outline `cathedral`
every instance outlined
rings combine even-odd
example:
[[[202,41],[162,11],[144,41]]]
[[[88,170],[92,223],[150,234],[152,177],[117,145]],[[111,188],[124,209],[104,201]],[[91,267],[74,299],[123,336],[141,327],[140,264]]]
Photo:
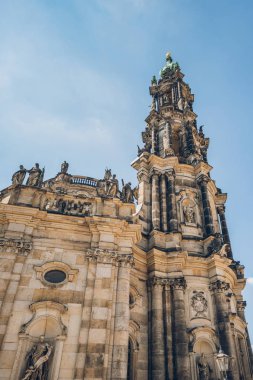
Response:
[[[197,125],[197,117],[193,109],[194,97],[177,62],[167,52],[165,64],[158,79],[154,75],[149,89],[152,101],[142,134],[143,145],[139,147],[137,156],[131,164],[137,175],[138,183],[136,187],[126,181],[120,182],[108,167],[100,179],[71,174],[68,162],[63,162],[54,178],[46,179],[44,171],[37,162],[30,170],[21,165],[12,177],[12,184],[0,192],[0,380],[9,380],[248,380],[253,379],[253,357],[244,312],[246,304],[241,293],[245,285],[244,268],[231,246],[225,213],[226,194],[215,185],[207,155],[209,140],[205,135],[202,127]]]

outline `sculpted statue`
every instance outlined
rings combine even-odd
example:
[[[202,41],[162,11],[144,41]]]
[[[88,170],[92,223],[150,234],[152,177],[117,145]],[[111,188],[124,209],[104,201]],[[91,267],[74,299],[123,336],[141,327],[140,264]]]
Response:
[[[48,361],[50,356],[52,352],[53,346],[49,345],[49,344],[44,342],[44,336],[41,336],[38,344],[34,345],[28,355],[27,366],[24,376],[21,380],[48,380]]]
[[[115,174],[113,174],[113,176],[111,180],[108,182],[110,182],[108,187],[108,191],[107,194],[113,197],[116,197],[118,193],[119,189],[118,179],[117,179]]]
[[[123,202],[129,203],[133,203],[134,200],[133,191],[131,187],[131,182],[129,182],[125,184],[124,183],[123,179],[122,178],[122,183],[123,187],[122,188],[122,198]]]
[[[111,186],[111,182],[112,178],[111,169],[106,168],[105,170],[104,179],[104,190],[106,195],[109,195],[110,188]]]
[[[195,220],[195,213],[193,208],[189,206],[184,206],[183,208],[183,212],[185,220],[185,222],[189,223],[193,223],[197,222]]]
[[[26,170],[23,165],[20,165],[20,170],[19,170],[13,174],[12,179],[12,184],[15,185],[22,185],[23,182],[27,171]]]
[[[202,353],[200,358],[199,359],[197,364],[199,376],[199,380],[209,380],[210,376],[210,367],[205,357],[204,353]]]
[[[205,297],[204,296],[204,292],[200,291],[193,291],[194,294],[191,300],[191,305],[196,314],[195,313],[195,317],[206,317],[207,307],[207,301]]]
[[[61,165],[61,173],[62,173],[66,174],[68,170],[69,166],[69,165],[65,160]]]
[[[38,186],[40,183],[42,175],[42,171],[39,167],[39,165],[37,162],[34,167],[32,169],[28,170],[29,176],[27,180],[26,185],[31,186]]]
[[[110,180],[112,176],[111,171],[112,170],[107,168],[105,169],[104,180]]]
[[[139,191],[139,186],[137,186],[132,190],[134,198],[138,201]]]

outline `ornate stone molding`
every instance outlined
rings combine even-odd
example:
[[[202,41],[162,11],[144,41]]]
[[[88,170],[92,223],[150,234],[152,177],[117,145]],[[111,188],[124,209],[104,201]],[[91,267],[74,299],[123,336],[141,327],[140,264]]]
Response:
[[[197,178],[197,182],[198,184],[207,183],[211,180],[210,179],[207,175],[202,174]]]
[[[208,303],[204,291],[193,291],[193,293],[191,297],[191,306],[193,313],[193,317],[196,318],[205,318],[207,317]]]
[[[154,276],[155,277],[153,277],[149,279],[148,278],[147,284],[149,288],[151,288],[157,286],[163,286],[167,284],[169,280],[165,278],[162,278]]]
[[[244,311],[247,305],[247,302],[242,300],[238,300],[237,303],[237,310],[240,311]]]
[[[62,262],[54,261],[49,261],[40,266],[34,266],[34,268],[36,272],[37,279],[39,279],[44,285],[54,287],[58,287],[63,285],[68,282],[73,282],[79,270],[77,269],[72,269],[69,265]],[[56,270],[63,271],[66,275],[66,276],[65,280],[59,283],[51,283],[47,281],[44,277],[44,276],[47,272],[52,270]]]
[[[216,280],[216,281],[211,283],[209,287],[210,290],[214,292],[221,293],[222,293],[228,290],[230,287],[229,283],[226,282],[221,280]]]
[[[173,169],[171,169],[165,172],[166,175],[169,180],[174,180],[175,178],[175,170]]]
[[[94,249],[88,249],[85,253],[85,258],[88,260],[94,261],[99,263],[114,264],[112,265],[126,266],[133,267],[134,265],[134,259],[132,255],[133,254],[127,254],[121,253],[117,251],[102,249],[96,248]]]
[[[155,168],[154,168],[150,171],[149,176],[151,178],[155,176],[159,177],[162,173],[161,172],[161,171]]]
[[[155,286],[170,287],[173,289],[178,290],[184,290],[186,287],[186,281],[184,277],[174,278],[161,278],[155,276],[149,279],[148,280],[148,287],[150,287],[150,288]]]
[[[29,320],[24,324],[21,327],[19,333],[22,334],[29,334],[29,331],[32,325],[37,321],[42,318],[46,318],[50,316],[58,321],[59,326],[61,330],[62,335],[66,335],[67,333],[67,328],[63,323],[60,316],[68,310],[67,306],[53,301],[40,301],[34,303],[29,306],[29,308],[33,314],[30,320]]]
[[[0,252],[11,253],[27,256],[31,251],[32,247],[32,242],[24,239],[22,238],[17,239],[5,238],[0,238]]]
[[[173,279],[171,285],[173,289],[178,290],[185,290],[187,286],[186,283],[186,281],[184,277],[181,277]]]
[[[217,207],[217,211],[219,215],[226,213],[225,212],[225,205],[220,205],[218,206]]]

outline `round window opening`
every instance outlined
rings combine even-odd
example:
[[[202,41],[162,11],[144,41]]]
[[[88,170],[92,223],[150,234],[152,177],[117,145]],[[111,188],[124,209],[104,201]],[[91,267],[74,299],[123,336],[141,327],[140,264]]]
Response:
[[[47,282],[51,283],[56,284],[63,282],[66,278],[66,273],[60,270],[51,270],[47,272],[46,272],[44,276],[44,278]]]

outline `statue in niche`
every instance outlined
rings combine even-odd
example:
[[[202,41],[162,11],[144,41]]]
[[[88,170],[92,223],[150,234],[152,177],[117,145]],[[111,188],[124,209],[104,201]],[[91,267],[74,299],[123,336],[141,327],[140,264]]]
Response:
[[[200,291],[194,291],[193,294],[191,301],[191,306],[195,313],[194,317],[200,318],[202,317],[206,317],[207,313],[207,309],[208,307],[206,298],[204,296],[204,292]]]
[[[111,178],[108,190],[108,195],[113,196],[111,197],[116,197],[118,193],[119,189],[118,179],[116,178],[116,174],[113,174],[112,179]]]
[[[65,160],[61,165],[61,173],[62,173],[66,174],[68,170],[69,166],[69,165]]]
[[[26,186],[39,186],[43,177],[43,172],[40,168],[38,163],[36,163],[34,167],[32,169],[28,170],[29,176],[27,180]]]
[[[44,336],[41,336],[38,344],[34,345],[28,355],[27,365],[24,376],[21,380],[48,380],[48,361],[50,356],[52,352],[53,346],[49,345],[49,344],[44,342]]]
[[[142,138],[144,145],[144,147],[145,151],[149,152],[151,151],[152,143],[152,139],[151,130],[149,126],[146,127],[144,132],[142,132]]]
[[[188,206],[184,206],[183,209],[184,218],[186,223],[196,223],[195,212],[193,208],[194,207]]]
[[[19,170],[13,174],[12,179],[12,184],[15,185],[22,185],[27,171],[22,164],[21,166],[20,164]]]
[[[134,201],[133,191],[131,187],[131,182],[129,182],[125,184],[124,183],[123,178],[122,181],[122,198],[123,202],[129,203],[133,203]]]
[[[199,376],[199,380],[209,380],[210,378],[210,372],[211,370],[208,362],[205,357],[204,353],[202,353],[200,358],[199,359],[197,363],[198,372]]]

